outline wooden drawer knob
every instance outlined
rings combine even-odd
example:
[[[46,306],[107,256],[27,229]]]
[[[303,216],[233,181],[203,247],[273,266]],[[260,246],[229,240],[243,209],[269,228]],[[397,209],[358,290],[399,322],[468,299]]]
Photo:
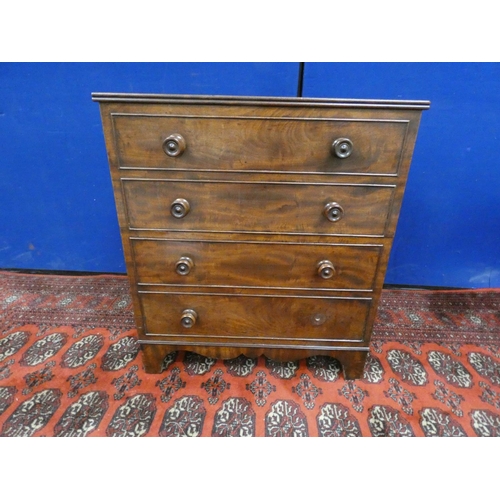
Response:
[[[165,153],[169,156],[174,157],[181,156],[186,148],[186,142],[183,136],[179,134],[175,133],[169,136],[164,140],[163,145],[163,149]]]
[[[333,155],[337,156],[339,158],[344,159],[350,156],[353,150],[353,144],[351,140],[347,138],[337,138],[333,143],[331,147],[331,151]]]
[[[198,317],[197,312],[191,309],[187,309],[183,311],[181,318],[181,322],[182,326],[186,328],[190,328],[194,326],[197,320]]]
[[[323,260],[317,263],[317,272],[320,277],[324,279],[329,279],[333,277],[335,272],[335,268],[331,262],[331,261],[327,260]]]
[[[335,202],[331,202],[326,204],[324,208],[323,213],[328,220],[332,222],[336,222],[340,220],[343,216],[344,212],[343,208],[337,203]]]
[[[178,218],[182,218],[186,216],[189,212],[190,210],[190,205],[188,201],[182,198],[178,198],[171,204],[171,208],[170,210],[173,217]]]
[[[176,271],[178,275],[184,276],[189,274],[191,270],[194,266],[193,260],[191,258],[187,257],[181,257],[177,262],[175,268]]]

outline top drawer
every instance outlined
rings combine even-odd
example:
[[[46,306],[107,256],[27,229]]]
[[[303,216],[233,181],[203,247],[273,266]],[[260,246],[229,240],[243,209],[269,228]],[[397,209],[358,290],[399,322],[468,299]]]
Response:
[[[116,148],[120,167],[142,169],[209,170],[307,173],[377,175],[397,175],[408,122],[408,120],[320,118],[237,116],[233,117],[148,115],[132,114],[112,114]],[[179,152],[174,144],[169,147],[167,137],[181,135],[180,143],[185,142],[185,150],[182,143]]]

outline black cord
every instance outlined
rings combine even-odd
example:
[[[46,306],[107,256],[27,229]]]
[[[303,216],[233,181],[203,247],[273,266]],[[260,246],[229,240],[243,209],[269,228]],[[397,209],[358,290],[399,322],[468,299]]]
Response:
[[[298,85],[297,90],[297,97],[302,97],[303,87],[304,67],[305,63],[301,62],[302,63],[299,63]]]

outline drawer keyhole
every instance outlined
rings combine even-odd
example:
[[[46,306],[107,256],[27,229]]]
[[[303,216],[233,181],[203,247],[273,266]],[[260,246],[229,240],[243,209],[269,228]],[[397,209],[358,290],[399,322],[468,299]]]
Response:
[[[311,318],[311,322],[313,326],[319,326],[323,325],[326,321],[327,318],[325,314],[323,313],[315,313]]]

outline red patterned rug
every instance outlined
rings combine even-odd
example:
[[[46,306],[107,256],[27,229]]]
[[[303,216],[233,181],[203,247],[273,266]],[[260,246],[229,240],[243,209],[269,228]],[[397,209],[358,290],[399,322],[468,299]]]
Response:
[[[0,272],[0,436],[440,436],[500,436],[500,290],[447,291],[383,290],[369,357],[363,380],[345,381],[336,359],[319,356],[288,363],[274,362],[264,357],[253,359],[242,357],[226,361],[207,358],[188,352],[173,353],[165,358],[163,373],[151,376],[144,372],[136,339],[127,278],[119,276],[99,276],[85,277],[23,274]]]

